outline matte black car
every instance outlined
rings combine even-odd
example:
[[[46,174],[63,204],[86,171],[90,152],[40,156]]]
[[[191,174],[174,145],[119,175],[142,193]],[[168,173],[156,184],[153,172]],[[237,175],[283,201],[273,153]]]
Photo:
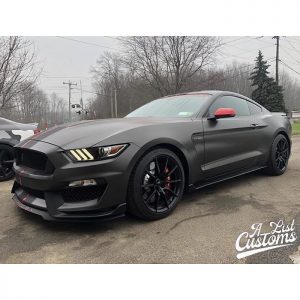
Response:
[[[5,181],[11,179],[14,175],[13,168],[12,170],[14,157],[13,154],[13,147],[21,141],[35,134],[37,129],[37,124],[28,124],[18,123],[4,118],[0,118],[0,182]]]
[[[23,142],[15,147],[15,168],[16,178],[13,188],[14,199],[18,206],[48,220],[72,220],[111,219],[128,213],[147,220],[156,220],[167,216],[173,211],[185,191],[193,190],[250,172],[261,169],[272,175],[281,175],[286,171],[291,147],[291,125],[284,113],[272,113],[250,99],[236,93],[217,91],[204,91],[170,96],[155,100],[137,109],[122,119],[108,119],[73,123],[52,128]]]

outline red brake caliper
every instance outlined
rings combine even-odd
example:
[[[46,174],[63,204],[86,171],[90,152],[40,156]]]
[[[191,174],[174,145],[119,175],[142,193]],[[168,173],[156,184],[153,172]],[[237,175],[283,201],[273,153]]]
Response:
[[[171,189],[171,183],[167,182],[166,184],[165,182],[165,188]],[[169,169],[167,168],[166,167],[164,171],[166,175],[167,174],[169,173]],[[171,179],[170,175],[169,177],[168,175],[166,178],[166,181],[170,181]]]

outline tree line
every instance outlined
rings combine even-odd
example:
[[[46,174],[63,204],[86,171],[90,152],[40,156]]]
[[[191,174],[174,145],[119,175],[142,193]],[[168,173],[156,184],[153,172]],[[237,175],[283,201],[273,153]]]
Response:
[[[32,122],[39,123],[42,128],[48,127],[57,124],[64,123],[66,116],[66,104],[63,98],[59,97],[54,93],[49,96],[41,89],[38,86],[38,79],[41,71],[37,67],[33,44],[21,37],[2,37],[0,40],[0,116],[6,117],[19,122],[31,123]]]
[[[118,117],[122,117],[138,107],[153,99],[171,94],[181,93],[199,90],[227,90],[237,92],[252,98],[272,111],[288,111],[300,109],[300,87],[297,81],[284,72],[280,74],[281,85],[278,85],[268,71],[269,66],[268,61],[264,59],[260,50],[254,64],[247,64],[233,63],[225,67],[218,67],[215,62],[215,56],[222,45],[217,37],[197,37],[168,36],[164,37],[129,37],[120,39],[124,49],[122,53],[106,52],[99,58],[92,70],[94,77],[94,88],[97,93],[96,97],[89,102],[90,118],[105,118],[114,117],[117,103]]]
[[[273,79],[268,70],[271,61],[265,60],[260,50],[253,64],[243,64],[234,62],[226,66],[217,66],[216,57],[222,45],[218,37],[186,36],[142,36],[119,38],[123,50],[119,52],[106,52],[100,56],[91,71],[93,75],[93,88],[96,96],[88,99],[88,113],[85,117],[90,119],[99,118],[122,117],[138,107],[152,100],[166,95],[201,90],[208,90],[212,89],[233,91],[250,97],[273,111],[287,111],[300,109],[300,86],[297,81],[283,71],[280,75],[280,87]],[[48,95],[37,85],[40,71],[37,65],[33,45],[23,37],[2,37],[0,41],[0,115],[21,122],[37,122],[43,128],[68,121],[68,101],[55,94]]]

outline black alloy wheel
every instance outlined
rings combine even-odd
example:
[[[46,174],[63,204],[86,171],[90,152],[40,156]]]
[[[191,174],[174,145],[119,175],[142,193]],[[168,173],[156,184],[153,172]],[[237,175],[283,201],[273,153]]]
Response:
[[[288,160],[289,156],[289,146],[287,141],[286,138],[283,138],[279,140],[276,146],[275,157],[276,164],[276,168],[282,171],[283,170],[287,167]]]
[[[182,197],[185,183],[183,167],[178,157],[174,153],[167,149],[157,149],[147,154],[139,163],[134,173],[130,186],[128,198],[129,212],[144,219],[151,220],[160,219],[167,216],[172,212],[176,205]]]
[[[278,135],[277,135],[273,142],[272,146],[270,159],[268,163],[267,174],[278,176],[276,175],[281,175],[286,171],[290,154],[290,147],[289,143],[287,139],[284,135],[280,134]]]
[[[9,146],[5,145],[0,145],[0,182],[2,182],[10,179],[13,178],[14,174],[13,169],[13,160],[14,162],[13,148]]]

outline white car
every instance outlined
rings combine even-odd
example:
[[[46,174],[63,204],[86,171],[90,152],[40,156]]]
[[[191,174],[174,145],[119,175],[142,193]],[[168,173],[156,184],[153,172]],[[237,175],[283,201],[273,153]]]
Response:
[[[14,157],[13,154],[13,147],[20,142],[38,132],[37,124],[24,124],[15,122],[4,118],[0,118],[0,182],[11,179],[15,175],[12,169]]]

